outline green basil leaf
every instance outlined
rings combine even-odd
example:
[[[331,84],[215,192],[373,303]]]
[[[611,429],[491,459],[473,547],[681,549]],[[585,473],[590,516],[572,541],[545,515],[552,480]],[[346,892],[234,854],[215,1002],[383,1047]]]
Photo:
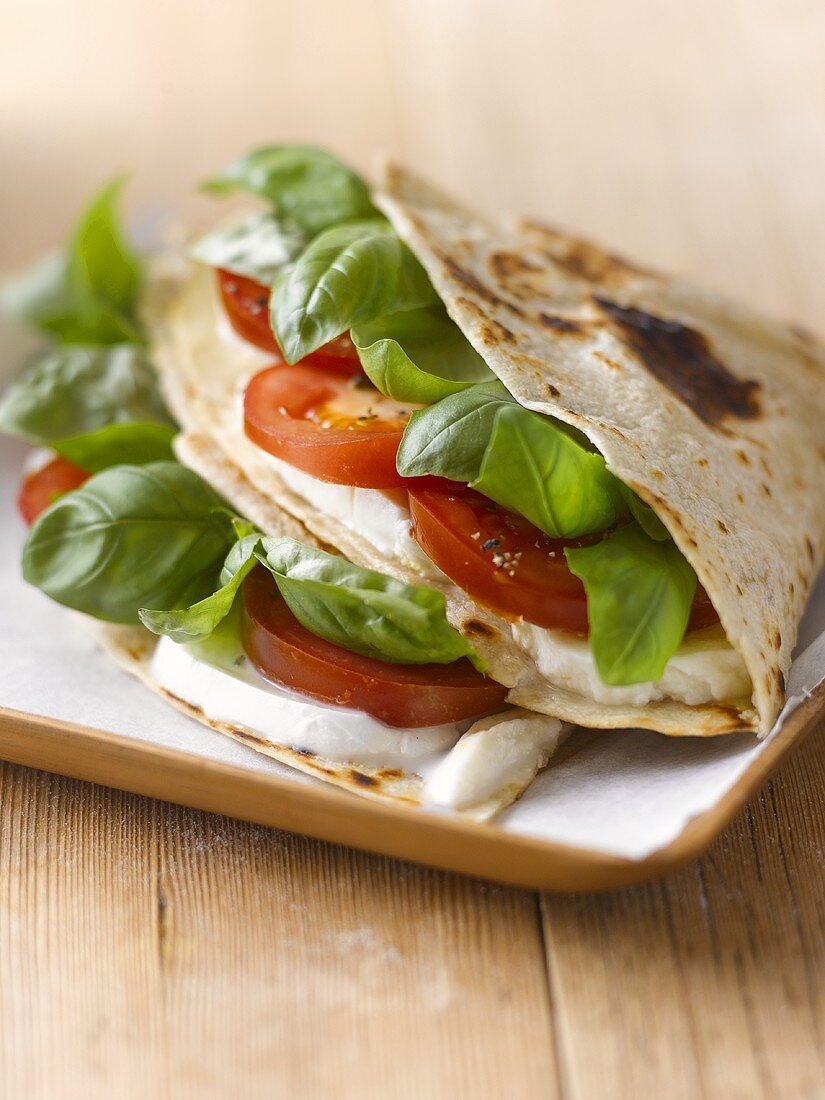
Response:
[[[270,570],[283,597],[296,618],[312,633],[346,649],[384,662],[410,664],[435,663],[447,664],[466,656],[479,661],[468,642],[446,620],[444,595],[430,588],[408,585],[285,537],[263,539],[257,553],[258,559]]]
[[[480,469],[496,417],[503,405],[516,403],[503,385],[498,381],[474,386],[413,414],[404,432],[397,456],[397,469],[402,476],[410,477],[434,474],[457,481],[469,483],[476,478]]]
[[[613,525],[625,510],[618,480],[609,473],[602,455],[584,449],[554,420],[514,404],[501,406],[495,419],[480,468],[470,485],[502,506],[523,516],[551,537],[566,538],[603,531]]]
[[[82,308],[102,301],[128,318],[134,309],[140,281],[140,263],[124,238],[120,225],[116,206],[124,179],[116,179],[106,186],[93,200],[81,217],[69,244],[67,279],[71,297]]]
[[[663,541],[671,538],[670,534],[665,526],[658,516],[650,506],[644,503],[630,487],[620,482],[620,488],[631,514],[648,536],[658,541]]]
[[[232,565],[233,561],[232,554],[238,549],[238,545],[248,537],[257,532],[254,524],[244,518],[237,516],[233,516],[231,521],[234,534],[237,541],[235,546],[228,556],[221,575],[221,584],[226,583],[231,577],[234,571]]]
[[[142,341],[135,313],[140,277],[140,264],[123,237],[115,206],[123,181],[115,179],[98,194],[83,213],[64,252],[46,258],[5,288],[3,298],[5,308],[64,343],[110,344]]]
[[[152,632],[168,636],[178,643],[186,643],[200,640],[210,635],[231,610],[240,586],[253,567],[258,564],[255,551],[260,542],[260,535],[252,534],[235,544],[224,563],[220,578],[221,587],[210,595],[188,607],[169,611],[160,611],[141,608],[139,612],[140,621]]]
[[[139,608],[154,607],[173,609],[189,606],[212,592],[222,563],[234,539],[229,515],[220,497],[194,472],[172,461],[138,466],[120,465],[96,474],[80,488],[62,496],[34,522],[23,551],[23,577],[59,603],[107,621],[137,624]]]
[[[270,320],[287,362],[296,362],[347,330],[384,315],[436,303],[437,297],[423,268],[384,218],[374,218],[337,226],[322,232],[278,279],[270,301]]]
[[[626,511],[617,479],[610,474],[601,455],[582,446],[565,424],[519,406],[499,381],[474,386],[413,414],[406,428],[398,451],[397,467],[402,476],[435,475],[466,483],[511,511],[519,513],[553,538],[565,538],[600,531],[613,525]]]
[[[299,255],[306,245],[307,235],[271,213],[258,213],[236,224],[216,231],[200,239],[190,247],[189,255],[194,260],[271,286],[285,266]]]
[[[86,470],[93,473],[118,465],[140,465],[159,461],[174,460],[172,441],[176,433],[173,428],[160,424],[135,421],[108,425],[92,432],[52,442],[51,447],[65,458]]]
[[[570,570],[584,582],[590,628],[590,643],[600,677],[607,685],[624,685],[656,681],[663,675],[666,665],[680,644],[685,633],[696,588],[696,577],[691,567],[672,541],[657,541],[648,537],[637,524],[632,523],[620,528],[592,546],[565,549]]]
[[[65,345],[97,344],[101,345],[122,343],[143,344],[143,338],[136,324],[108,307],[105,303],[96,303],[90,302],[81,312],[74,304],[63,314],[42,320],[38,326],[55,340]]]
[[[133,345],[124,344],[105,347],[74,346],[54,349],[32,365],[10,385],[0,401],[0,430],[20,437],[33,445],[44,444],[93,431],[110,424],[137,420],[168,425],[172,423],[158,393],[156,375],[144,351]]]
[[[64,250],[46,255],[20,273],[5,281],[0,292],[0,312],[35,327],[40,327],[51,318],[62,316],[71,310],[66,283],[67,257]]]
[[[394,400],[431,404],[478,383],[494,380],[494,376],[483,360],[440,304],[393,314],[359,326],[351,332],[364,371],[380,392]]]
[[[358,175],[326,151],[309,146],[285,144],[259,148],[238,159],[203,185],[206,190],[220,194],[242,190],[270,201],[279,217],[288,219],[312,235],[338,222],[372,216],[376,213],[370,198],[368,188]]]

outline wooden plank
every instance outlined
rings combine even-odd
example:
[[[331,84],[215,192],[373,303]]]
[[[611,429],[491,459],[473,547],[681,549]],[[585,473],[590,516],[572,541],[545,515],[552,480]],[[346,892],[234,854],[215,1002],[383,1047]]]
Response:
[[[157,934],[155,889],[158,877],[156,829],[150,803],[114,792],[90,798],[91,787],[1,764],[0,779],[0,1093],[11,1098],[101,1096],[108,1081],[119,1080],[125,1100],[141,1095],[140,1082],[162,1095],[162,1064],[158,1057],[164,1022],[156,1010],[162,1001],[160,974],[154,962]]]
[[[0,1063],[3,1096],[61,1097],[228,1096],[457,1097],[556,1096],[552,1037],[535,896],[421,868],[4,764],[0,769]]]
[[[825,891],[825,739],[820,728],[700,860],[665,880],[599,896],[564,898],[545,895],[542,900],[548,966],[561,1072],[566,1098],[664,1096],[669,1098],[718,1097],[746,1100],[761,1097],[806,1098],[825,1094]]]

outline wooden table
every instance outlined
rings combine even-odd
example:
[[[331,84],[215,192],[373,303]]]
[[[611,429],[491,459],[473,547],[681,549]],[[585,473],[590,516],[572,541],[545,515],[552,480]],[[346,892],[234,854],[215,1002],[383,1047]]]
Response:
[[[699,861],[663,882],[601,896],[560,898],[501,888],[0,764],[0,1095],[11,1100],[258,1097],[433,1098],[813,1098],[825,1095],[825,743],[819,731]],[[488,206],[522,207],[591,231],[651,262],[701,275],[713,285],[825,330],[825,7],[814,0],[626,0],[621,5],[573,0],[314,0],[239,0],[237,5],[43,0],[6,20],[0,84],[2,162],[0,232],[6,264],[55,239],[79,201],[116,167],[133,167],[133,210],[162,195],[181,201],[193,182],[254,142],[291,135],[329,143],[365,166],[371,149],[384,146]]]
[[[701,860],[664,881],[618,892],[582,897],[541,896],[425,869],[13,766],[0,765],[0,1057],[7,1098],[227,1097],[454,1098],[651,1097],[812,1098],[825,1095],[825,738],[812,737]]]

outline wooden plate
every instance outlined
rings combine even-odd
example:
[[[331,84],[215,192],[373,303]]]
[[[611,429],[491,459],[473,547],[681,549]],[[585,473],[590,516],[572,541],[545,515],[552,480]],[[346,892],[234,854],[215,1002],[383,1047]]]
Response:
[[[643,860],[637,861],[511,833],[496,827],[447,818],[423,810],[372,802],[332,789],[269,775],[80,725],[0,708],[0,757],[8,761],[363,849],[529,888],[572,891],[610,888],[630,884],[671,870],[700,853],[825,712],[825,686],[823,682],[788,719],[777,736],[750,763],[730,791],[711,808],[693,819],[673,842]]]

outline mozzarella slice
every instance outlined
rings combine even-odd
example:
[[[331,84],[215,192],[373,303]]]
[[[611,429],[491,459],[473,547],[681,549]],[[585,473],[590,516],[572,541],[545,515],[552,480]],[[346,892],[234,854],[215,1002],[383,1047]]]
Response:
[[[551,717],[517,709],[479,720],[459,740],[427,778],[424,790],[424,803],[467,811],[480,820],[485,820],[512,802],[527,786],[545,765],[572,728]]]
[[[205,716],[214,721],[246,727],[273,743],[305,750],[333,761],[416,771],[422,763],[451,747],[471,722],[407,730],[390,727],[361,711],[322,704],[279,687],[260,676],[244,654],[235,630],[219,628],[211,637],[199,643],[179,644],[168,638],[160,638],[151,661],[151,674],[160,686],[173,695],[202,710]]]
[[[425,578],[444,580],[444,575],[411,537],[411,518],[405,490],[381,490],[347,486],[323,481],[310,475],[271,455],[266,455],[267,462],[272,465],[287,488],[320,512],[336,520],[369,541],[382,556],[393,559]]]
[[[533,658],[540,672],[558,686],[577,692],[600,703],[639,706],[664,699],[673,699],[689,705],[697,705],[711,701],[722,702],[748,698],[751,692],[751,682],[742,656],[729,645],[721,627],[715,626],[688,636],[667,664],[663,675],[658,681],[620,686],[605,685],[598,673],[592,651],[587,640],[564,632],[548,630],[523,622],[512,625],[513,637]]]
[[[392,728],[362,712],[320,704],[274,685],[259,675],[243,653],[235,628],[230,625],[204,641],[182,645],[164,637],[158,641],[151,662],[151,674],[161,688],[202,711],[212,721],[245,728],[278,745],[308,751],[328,761],[386,769],[394,768],[425,779],[422,801],[434,807],[465,812],[477,820],[488,820],[519,796],[571,729],[553,718],[513,708],[470,724],[470,720],[436,727],[408,730]]]

